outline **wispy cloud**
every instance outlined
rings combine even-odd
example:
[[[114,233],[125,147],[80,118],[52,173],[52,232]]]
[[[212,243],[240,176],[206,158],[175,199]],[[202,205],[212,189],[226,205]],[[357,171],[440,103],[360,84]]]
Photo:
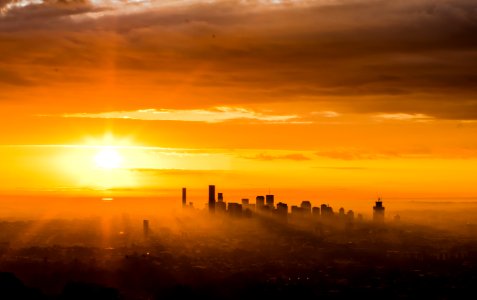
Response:
[[[131,111],[117,111],[97,113],[84,113],[64,114],[63,117],[72,118],[95,118],[118,119],[123,119],[172,121],[179,121],[200,122],[215,123],[233,120],[250,120],[266,122],[285,122],[296,121],[298,115],[280,115],[266,114],[243,108],[231,107],[216,107],[212,109],[147,109]]]
[[[387,120],[406,121],[410,121],[425,122],[430,121],[434,119],[434,117],[425,114],[417,113],[413,114],[403,113],[381,113],[383,114],[378,114],[374,116],[376,119],[383,120]]]
[[[333,111],[318,111],[310,113],[315,116],[323,117],[328,118],[335,118],[341,116],[341,114],[337,112]]]

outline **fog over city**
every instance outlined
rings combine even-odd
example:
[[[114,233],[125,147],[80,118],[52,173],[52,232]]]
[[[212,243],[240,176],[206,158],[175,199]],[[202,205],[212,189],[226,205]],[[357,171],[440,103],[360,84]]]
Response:
[[[0,224],[0,292],[8,299],[160,299],[190,296],[218,299],[237,299],[271,297],[325,298],[378,297],[409,299],[419,295],[442,299],[457,297],[474,291],[472,284],[477,265],[477,227],[474,216],[477,209],[476,202],[444,202],[437,206],[421,201],[390,201],[375,199],[363,204],[366,210],[339,207],[310,200],[295,203],[275,202],[279,195],[268,194],[249,199],[228,200],[226,193],[217,193],[214,186],[209,186],[208,199],[189,201],[186,189],[178,190],[176,199],[122,198],[107,197],[57,198],[64,202],[64,209],[55,204],[56,212],[44,209],[38,216],[3,215]],[[20,199],[25,207],[38,205],[32,197]],[[77,203],[77,213],[65,209],[74,207]],[[390,207],[393,202],[399,207]],[[135,209],[130,208],[133,201]]]

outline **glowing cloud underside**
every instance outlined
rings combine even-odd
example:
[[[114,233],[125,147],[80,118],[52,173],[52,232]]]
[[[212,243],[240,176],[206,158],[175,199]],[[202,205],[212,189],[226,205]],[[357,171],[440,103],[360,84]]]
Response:
[[[433,117],[425,114],[418,113],[414,114],[402,113],[382,113],[384,114],[379,114],[375,116],[377,119],[388,120],[409,121],[421,121],[421,122],[425,121],[429,121],[433,119]]]
[[[283,122],[292,121],[298,117],[295,115],[279,115],[265,114],[242,108],[219,107],[210,110],[200,109],[185,110],[165,109],[158,110],[154,109],[148,109],[132,111],[118,111],[98,113],[86,113],[66,114],[62,117],[79,118],[100,118],[123,119],[152,120],[183,121],[189,121],[215,123],[233,120],[243,119],[267,122]]]
[[[157,8],[171,6],[180,6],[198,4],[204,3],[203,1],[193,0],[113,0],[87,0],[83,2],[67,1],[25,0],[12,0],[5,3],[0,3],[0,13],[5,14],[12,10],[33,6],[63,6],[67,5],[80,7],[81,6],[98,8],[102,11],[99,15],[107,15],[107,12],[118,12],[139,11],[156,7]],[[266,6],[269,5],[279,5],[284,2],[280,0],[263,0],[253,4]],[[308,1],[296,1],[286,1],[289,6],[292,3],[296,4],[305,3]],[[226,2],[219,0],[217,1],[206,1],[210,4],[215,3]],[[333,2],[334,1],[322,1],[325,5]]]

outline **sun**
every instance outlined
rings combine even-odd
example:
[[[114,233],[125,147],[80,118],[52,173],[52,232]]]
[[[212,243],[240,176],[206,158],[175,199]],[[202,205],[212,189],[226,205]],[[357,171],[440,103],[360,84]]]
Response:
[[[99,167],[105,169],[114,169],[120,167],[121,164],[123,160],[123,158],[119,152],[114,148],[102,148],[94,157],[94,161],[97,167]]]

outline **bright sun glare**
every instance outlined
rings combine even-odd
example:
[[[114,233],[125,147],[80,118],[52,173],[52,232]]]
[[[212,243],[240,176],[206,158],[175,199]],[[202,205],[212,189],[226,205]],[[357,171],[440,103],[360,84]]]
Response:
[[[118,168],[121,164],[123,159],[119,152],[116,149],[112,148],[103,148],[95,155],[94,159],[96,166],[106,169],[111,169]]]

